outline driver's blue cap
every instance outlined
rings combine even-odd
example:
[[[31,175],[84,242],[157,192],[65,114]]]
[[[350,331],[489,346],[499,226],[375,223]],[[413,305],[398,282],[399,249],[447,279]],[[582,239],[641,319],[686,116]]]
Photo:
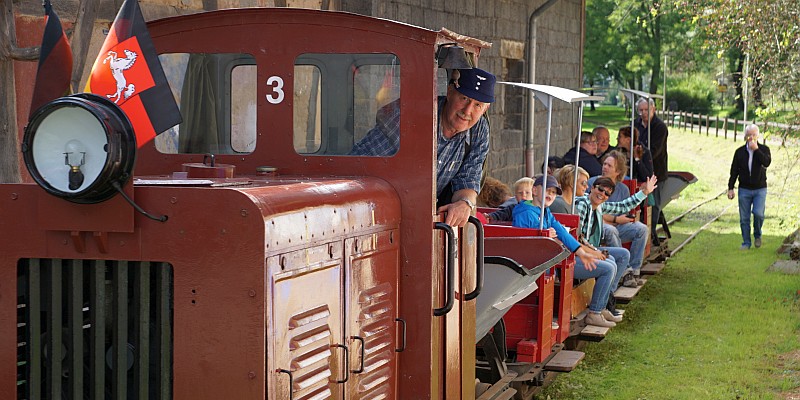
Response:
[[[456,83],[456,88],[461,94],[483,103],[493,103],[495,100],[494,93],[494,89],[496,78],[493,74],[478,68],[464,69],[459,70],[460,76]]]

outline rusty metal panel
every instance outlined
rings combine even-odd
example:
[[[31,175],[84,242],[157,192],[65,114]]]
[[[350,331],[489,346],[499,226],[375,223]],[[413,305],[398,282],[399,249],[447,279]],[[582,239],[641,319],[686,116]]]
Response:
[[[397,339],[399,253],[400,243],[399,230],[393,230],[356,237],[345,241],[349,292],[346,300],[350,354],[351,380],[348,384],[348,397],[352,399],[369,398],[397,398],[398,359],[402,354],[395,351],[399,346]]]
[[[346,362],[335,346],[343,342],[343,311],[341,307],[343,295],[343,265],[340,251],[334,255],[330,252],[327,260],[309,259],[309,251],[301,250],[296,252],[272,257],[267,260],[272,295],[269,300],[272,319],[269,325],[270,370],[267,376],[268,399],[274,400],[291,398],[296,399],[326,398],[343,399],[343,387],[336,382],[350,373],[344,369]]]
[[[134,209],[120,196],[116,196],[109,200],[98,204],[76,204],[45,193],[37,186],[33,186],[32,191],[42,191],[42,195],[31,196],[31,193],[24,193],[28,196],[19,200],[36,201],[38,216],[37,226],[43,229],[61,231],[95,231],[116,232],[134,232]],[[133,186],[129,183],[125,188],[126,194],[133,199]]]

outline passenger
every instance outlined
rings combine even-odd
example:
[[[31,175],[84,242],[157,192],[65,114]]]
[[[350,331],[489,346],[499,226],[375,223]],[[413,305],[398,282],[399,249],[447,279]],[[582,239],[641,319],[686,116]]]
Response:
[[[612,257],[607,257],[601,252],[588,246],[581,245],[553,216],[549,209],[545,208],[543,227],[548,230],[550,237],[556,237],[572,252],[576,255],[575,277],[579,279],[596,278],[588,313],[584,320],[586,324],[603,327],[613,327],[621,318],[613,316],[604,308],[607,301],[608,291],[616,269]],[[533,201],[524,201],[514,208],[513,217],[513,226],[538,229],[540,225],[541,207],[543,201],[546,208],[553,202],[557,194],[563,194],[554,176],[548,176],[546,187],[543,190],[544,176],[539,176],[534,183],[533,194]]]
[[[638,130],[635,127],[633,131],[634,134],[633,143],[635,143],[633,151],[634,155],[633,177],[639,182],[643,182],[653,175],[653,164],[651,152],[640,143]],[[626,168],[626,175],[630,170],[630,159],[629,155],[631,144],[631,128],[628,126],[619,129],[617,141],[619,150],[623,152],[628,160]]]
[[[732,200],[735,196],[733,188],[738,176],[739,186],[739,204],[740,224],[743,241],[740,250],[749,250],[751,245],[750,236],[750,214],[753,213],[754,244],[756,248],[761,247],[762,227],[765,215],[765,203],[767,192],[766,170],[771,163],[771,154],[769,148],[764,144],[758,144],[759,128],[752,124],[745,127],[745,145],[736,149],[731,166],[727,197]]]
[[[446,214],[445,223],[452,226],[464,226],[474,210],[480,185],[483,164],[488,152],[489,123],[483,116],[495,99],[494,95],[495,75],[480,69],[460,69],[448,85],[446,96],[440,96],[438,100],[437,168],[436,180],[437,190],[437,212]],[[379,109],[375,125],[361,141],[356,144],[350,154],[355,155],[386,156],[395,154],[399,147],[399,124],[400,112],[397,101]]]
[[[606,177],[598,177],[591,186],[589,194],[575,199],[575,208],[580,220],[580,231],[584,238],[593,246],[598,247],[601,241],[603,228],[603,214],[614,214],[627,212],[643,201],[656,187],[656,177],[654,176],[647,180],[643,188],[634,195],[620,202],[607,202],[608,198],[613,194],[616,187],[615,182]],[[604,247],[615,259],[619,258],[616,263],[617,267],[613,281],[615,288],[630,262],[630,254],[628,250],[620,247]],[[609,284],[609,295],[606,300],[610,302],[613,309],[613,295]]]
[[[606,127],[602,126],[596,126],[592,132],[596,137],[598,144],[596,157],[599,162],[603,157],[611,151],[612,151],[618,148],[610,145],[610,132]]]
[[[527,177],[523,177],[515,182],[514,187],[514,197],[502,205],[501,205],[499,209],[491,213],[488,213],[484,215],[489,222],[493,222],[512,221],[512,215],[514,207],[520,202],[533,199],[533,188],[534,180]]]
[[[603,214],[604,225],[603,230],[603,241],[607,247],[622,247],[622,242],[631,242],[629,264],[625,266],[627,271],[623,279],[623,285],[627,287],[641,286],[644,282],[641,278],[641,268],[649,234],[649,230],[646,225],[638,221],[635,214],[623,212]],[[630,197],[630,189],[622,182],[625,175],[625,157],[620,150],[615,150],[606,155],[603,161],[603,176],[612,180],[615,184],[614,191],[607,201],[612,202],[620,202]],[[597,178],[589,179],[589,185],[593,185]],[[611,290],[617,290],[615,285]]]
[[[601,166],[596,157],[597,151],[597,140],[591,132],[582,132],[580,144],[578,166],[583,168],[592,176],[597,176],[602,173]],[[574,147],[565,154],[563,158],[565,165],[570,164],[575,164],[577,149]]]
[[[508,201],[514,199],[510,189],[508,186],[499,180],[491,177],[486,177],[478,197],[478,204],[488,207],[497,208]]]
[[[563,158],[556,156],[550,156],[548,159],[547,167],[548,175],[554,175],[556,171],[564,166],[564,163]]]
[[[652,99],[641,98],[637,101],[636,105],[639,116],[634,122],[634,127],[640,132],[640,142],[652,152],[654,173],[657,178],[660,187],[664,189],[668,174],[668,158],[667,147],[668,129],[666,124],[659,118],[655,114],[655,105]],[[662,217],[661,203],[662,189],[656,189],[653,193],[654,202],[651,212],[651,234],[654,244],[658,245],[658,238],[655,231],[659,222]]]
[[[555,213],[568,214],[572,213],[571,207],[574,196],[582,196],[588,188],[588,183],[589,177],[587,172],[582,168],[578,166],[577,190],[573,190],[575,169],[575,165],[568,165],[558,170],[555,176],[562,190],[563,194],[557,197],[550,207],[551,212]]]

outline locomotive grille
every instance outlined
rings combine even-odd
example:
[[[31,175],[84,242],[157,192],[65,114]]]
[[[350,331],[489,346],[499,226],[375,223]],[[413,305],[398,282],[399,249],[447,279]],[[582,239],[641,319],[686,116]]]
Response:
[[[173,291],[172,266],[166,263],[98,260],[23,259],[18,262],[18,302],[17,399],[172,399],[172,345]]]

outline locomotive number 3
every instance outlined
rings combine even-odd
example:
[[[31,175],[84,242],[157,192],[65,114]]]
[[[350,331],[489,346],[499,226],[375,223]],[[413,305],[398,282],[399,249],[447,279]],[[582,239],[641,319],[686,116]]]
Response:
[[[272,88],[272,93],[268,93],[266,96],[267,101],[272,104],[277,104],[281,103],[284,99],[284,92],[283,90],[284,82],[282,78],[278,76],[272,76],[267,79],[266,84]]]

